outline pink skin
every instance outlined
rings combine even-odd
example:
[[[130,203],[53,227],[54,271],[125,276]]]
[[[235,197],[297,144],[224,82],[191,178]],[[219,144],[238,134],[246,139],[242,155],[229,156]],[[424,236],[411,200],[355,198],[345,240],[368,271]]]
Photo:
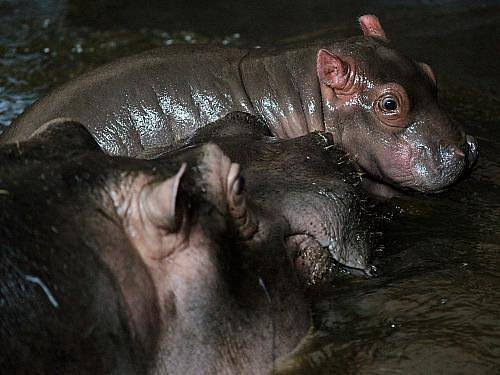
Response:
[[[370,15],[364,15],[359,18],[360,25],[364,35],[366,36],[375,37],[385,41],[388,41],[384,31],[377,17]]]
[[[437,105],[435,97],[436,87],[436,78],[431,68],[426,63],[415,63],[385,46],[389,42],[377,18],[366,14],[359,19],[365,37],[369,38],[365,49],[360,47],[356,53],[345,50],[332,51],[320,49],[317,56],[317,73],[323,100],[325,129],[333,134],[335,143],[339,145],[355,159],[358,165],[372,177],[400,188],[408,188],[425,192],[438,191],[455,182],[477,159],[477,145],[475,139],[462,133]],[[372,60],[371,64],[363,63]]]

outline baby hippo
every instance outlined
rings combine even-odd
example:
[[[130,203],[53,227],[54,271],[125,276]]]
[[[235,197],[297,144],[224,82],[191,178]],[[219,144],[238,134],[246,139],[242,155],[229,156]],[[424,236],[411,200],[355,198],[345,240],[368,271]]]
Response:
[[[296,347],[310,326],[310,310],[289,256],[295,250],[294,235],[301,235],[329,247],[319,228],[327,228],[324,233],[334,233],[331,206],[310,205],[311,201],[296,199],[292,208],[284,206],[278,201],[268,208],[261,203],[271,194],[266,190],[261,198],[246,191],[239,167],[215,144],[206,144],[187,148],[167,158],[143,160],[105,155],[85,128],[80,124],[61,119],[43,125],[29,140],[0,146],[0,162],[9,168],[0,169],[0,295],[1,301],[0,338],[3,349],[0,355],[0,367],[7,373],[97,373],[138,374],[263,373],[272,370],[277,361]],[[246,184],[256,191],[259,182],[251,183],[254,174],[248,172]],[[324,201],[332,200],[332,193],[324,191]]]
[[[457,182],[472,166],[477,158],[477,143],[473,136],[465,134],[437,103],[437,81],[431,68],[426,64],[413,61],[399,52],[389,40],[377,17],[365,15],[359,18],[362,35],[340,40],[313,40],[301,43],[260,48],[227,48],[210,45],[169,46],[115,61],[68,82],[38,101],[20,117],[0,136],[0,143],[24,140],[46,121],[58,117],[70,117],[83,122],[107,152],[117,155],[135,156],[142,151],[164,145],[173,145],[190,136],[199,129],[233,111],[242,111],[259,116],[266,122],[275,136],[283,139],[294,138],[317,130],[330,133],[338,147],[349,153],[363,171],[374,180],[398,188],[429,192],[440,191]]]

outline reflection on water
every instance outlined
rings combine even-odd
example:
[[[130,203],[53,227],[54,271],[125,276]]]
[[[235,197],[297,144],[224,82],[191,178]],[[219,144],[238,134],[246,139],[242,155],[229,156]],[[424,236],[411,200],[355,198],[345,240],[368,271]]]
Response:
[[[295,356],[280,369],[284,373],[438,374],[443,373],[496,374],[500,365],[500,189],[500,114],[498,62],[500,58],[500,10],[494,1],[463,2],[459,1],[318,1],[297,0],[258,6],[245,2],[214,1],[209,7],[200,1],[154,2],[148,8],[141,2],[108,0],[82,1],[9,0],[0,2],[0,126],[5,126],[27,106],[50,88],[104,62],[153,47],[175,43],[259,44],[274,41],[307,39],[313,36],[346,36],[357,32],[354,17],[367,11],[380,15],[390,38],[408,54],[432,65],[440,82],[442,103],[480,142],[480,160],[471,177],[444,193],[436,196],[414,196],[391,202],[398,214],[385,225],[385,251],[376,257],[380,276],[370,279],[343,278],[336,283],[330,292],[316,303],[315,320],[318,330]]]
[[[103,30],[86,27],[74,27],[65,22],[66,7],[62,1],[11,1],[0,4],[0,128],[7,125],[29,105],[41,95],[50,89],[88,70],[111,60],[149,49],[176,43],[206,43],[239,44],[239,35],[235,34],[207,37],[193,31],[184,31],[172,32],[165,30],[147,28],[131,31],[123,29]]]

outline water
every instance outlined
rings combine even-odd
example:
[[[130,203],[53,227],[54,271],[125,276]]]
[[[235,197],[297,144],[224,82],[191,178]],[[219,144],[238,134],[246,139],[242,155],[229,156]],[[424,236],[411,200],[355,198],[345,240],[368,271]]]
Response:
[[[110,0],[65,1],[47,0],[1,0],[0,8],[0,126],[6,126],[28,105],[51,88],[96,66],[119,57],[158,46],[176,43],[208,43],[240,45],[254,45],[306,39],[318,36],[348,36],[358,32],[354,19],[365,12],[379,15],[389,37],[409,55],[432,66],[439,80],[441,104],[479,140],[480,161],[470,177],[445,193],[434,196],[416,195],[391,202],[396,215],[384,225],[384,250],[376,253],[378,276],[370,279],[343,278],[315,304],[315,321],[318,328],[301,350],[281,368],[281,373],[399,374],[500,374],[500,71],[500,7],[496,1],[393,1],[278,0],[272,3],[213,1],[209,7],[206,2],[191,0],[138,2]]]

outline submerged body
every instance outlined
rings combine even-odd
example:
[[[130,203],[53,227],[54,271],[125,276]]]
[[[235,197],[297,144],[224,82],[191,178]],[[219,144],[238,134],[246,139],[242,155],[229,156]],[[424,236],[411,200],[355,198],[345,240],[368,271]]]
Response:
[[[0,160],[10,167],[2,169],[0,179],[0,247],[0,284],[3,295],[0,336],[5,349],[0,356],[0,365],[5,372],[154,374],[243,373],[264,373],[270,371],[279,360],[294,349],[309,329],[311,312],[296,271],[306,276],[316,265],[324,270],[314,278],[327,277],[328,269],[322,264],[305,264],[312,259],[316,262],[325,257],[305,257],[293,268],[304,251],[318,251],[343,223],[337,219],[357,217],[338,215],[338,198],[332,194],[318,195],[316,188],[298,184],[299,195],[280,200],[270,193],[274,184],[276,191],[283,191],[283,179],[276,178],[289,172],[266,168],[274,171],[267,182],[255,172],[262,168],[258,161],[253,172],[246,175],[247,189],[239,167],[215,144],[201,144],[203,135],[188,148],[153,160],[141,160],[105,155],[82,125],[64,120],[57,120],[45,125],[27,141],[0,145]],[[275,155],[281,155],[285,148],[324,155],[315,134],[295,141],[295,146],[277,143]],[[258,160],[259,146],[252,154],[240,155],[244,169],[251,171],[252,159]],[[366,262],[366,249],[358,248],[354,257],[336,253],[348,261]],[[302,160],[304,174],[326,162],[326,157],[316,156],[312,167]],[[250,126],[249,141],[266,138]],[[324,186],[342,187],[328,179]],[[262,164],[270,150],[264,146]]]
[[[367,196],[361,186],[362,180],[353,163],[345,153],[335,148],[329,133],[316,132],[300,137],[282,140],[272,136],[264,123],[254,116],[239,112],[230,114],[196,132],[181,149],[170,153],[162,148],[152,149],[137,156],[144,158],[167,158],[171,155],[180,155],[208,142],[215,143],[234,161],[241,166],[246,189],[256,203],[274,212],[279,212],[287,218],[292,235],[287,240],[294,250],[290,256],[312,273],[300,272],[302,278],[311,285],[331,280],[333,263],[368,272],[370,268],[369,260],[371,247],[370,228],[376,221],[373,214],[367,208]],[[309,257],[306,262],[301,255]]]
[[[235,110],[257,115],[264,119],[275,136],[285,138],[300,136],[312,131],[325,131],[331,133],[337,146],[348,152],[371,177],[397,187],[427,191],[438,191],[457,181],[477,158],[477,145],[474,138],[463,133],[437,105],[435,76],[428,65],[411,61],[391,47],[376,16],[363,16],[359,20],[365,36],[339,41],[317,42],[306,45],[256,49],[225,48],[212,46],[174,46],[155,50],[114,62],[74,80],[57,89],[35,104],[2,134],[2,143],[24,140],[43,123],[57,117],[68,117],[82,122],[96,138],[102,148],[111,154],[134,156],[157,146],[170,145],[190,136],[199,128]]]

